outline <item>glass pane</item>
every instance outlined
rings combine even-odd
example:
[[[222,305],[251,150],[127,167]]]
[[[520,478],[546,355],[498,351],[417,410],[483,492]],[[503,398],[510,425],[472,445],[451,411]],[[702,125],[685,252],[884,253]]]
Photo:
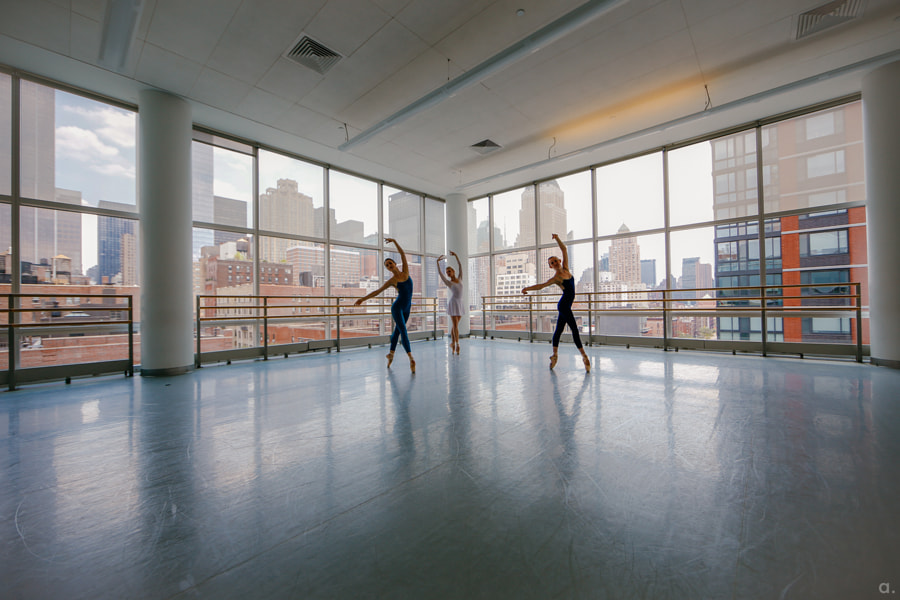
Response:
[[[256,301],[247,297],[253,295],[254,270],[252,257],[253,241],[252,235],[212,230],[193,228],[194,247],[199,249],[194,256],[194,295],[212,296],[201,300],[202,317],[234,319],[227,321],[211,321],[201,326],[202,352],[208,352],[246,347],[255,347],[261,343],[260,335],[261,325],[254,317],[262,313],[254,307]]]
[[[259,153],[260,225],[261,230],[311,237],[324,238],[324,169],[315,165],[261,149]]]
[[[700,339],[717,339],[716,318],[711,316],[694,316],[688,311],[696,309],[713,309],[716,305],[716,291],[712,289],[714,285],[714,269],[717,245],[713,226],[691,230],[672,232],[670,236],[672,277],[675,281],[677,290],[669,296],[675,300],[668,305],[671,310],[688,309],[682,313],[676,313],[671,319],[671,336]],[[755,262],[758,274],[759,258],[757,253]]]
[[[331,239],[359,243],[363,243],[375,246],[379,245],[378,216],[378,187],[376,183],[332,170],[329,174],[330,180],[330,225]]]
[[[599,236],[604,236],[664,227],[663,201],[664,197],[661,153],[656,153],[596,168],[597,198],[597,230]]]
[[[784,269],[782,276],[784,285],[808,284],[812,287],[800,288],[785,287],[783,291],[785,306],[795,306],[827,308],[855,306],[855,300],[845,296],[855,295],[857,286],[819,285],[814,284],[847,282],[860,284],[861,304],[868,305],[868,274],[867,263],[866,214],[864,206],[852,208],[821,211],[780,218],[780,259]],[[857,339],[856,311],[842,311],[840,315],[829,315],[834,321],[819,321],[812,315],[784,319],[784,342],[815,342],[855,344]],[[862,344],[869,344],[869,319],[864,315],[862,323]],[[828,328],[839,323],[841,328]]]
[[[511,191],[493,196],[493,216],[495,231],[500,230],[499,245],[495,245],[495,250],[521,247],[533,245],[535,238],[535,202],[533,185],[526,188]]]
[[[470,201],[467,206],[467,225],[469,233],[469,254],[485,253],[490,251],[491,238],[490,240],[489,206],[487,198]],[[498,248],[502,247],[502,242],[499,235],[499,229],[495,228],[494,239],[494,247]]]
[[[771,212],[811,208],[865,200],[865,186],[862,135],[862,117],[861,102],[856,102],[769,125],[762,129],[765,196],[766,211]]]
[[[578,244],[568,244],[567,249],[569,260],[569,269],[575,279],[576,300],[572,307],[582,332],[588,334],[587,309],[587,294],[594,292],[594,259],[593,255],[594,245],[590,242]],[[547,302],[543,303],[542,310],[547,311],[547,315],[542,317],[535,331],[553,332],[556,325],[556,304],[562,289],[554,285],[544,289],[540,293],[548,295]],[[540,271],[539,282],[547,281],[554,273],[548,262],[551,256],[561,257],[560,249],[556,246],[540,249]]]
[[[538,191],[540,202],[540,222],[543,241],[546,240],[546,233],[558,232],[563,239],[585,239],[593,236],[592,220],[593,222],[591,176],[589,170],[539,184]]]
[[[429,198],[425,198],[425,217],[426,253],[434,255],[445,254],[445,233],[446,229],[445,222],[445,202]],[[455,249],[458,253],[461,250]]]
[[[12,279],[11,224],[11,205],[0,202],[0,283],[7,284],[11,283]]]
[[[470,329],[483,329],[482,314],[482,297],[492,293],[492,284],[490,278],[490,257],[482,256],[468,260],[468,267],[465,274],[466,279],[465,288],[469,304],[470,318]]]
[[[128,320],[127,299],[118,295],[130,296],[133,303],[131,317],[136,324],[140,320],[139,257],[139,228],[134,220],[27,207],[22,207],[20,215],[21,292],[37,295],[29,302],[22,303],[22,308],[34,308],[35,312],[22,313],[22,322],[65,325],[64,331],[49,327],[23,332],[22,367],[34,367],[128,359],[128,339],[124,324],[121,330],[97,330],[92,324]],[[139,337],[135,335],[135,349],[139,349]]]
[[[594,325],[594,332],[604,335],[662,337],[662,316],[635,315],[625,311],[632,309],[661,309],[661,293],[652,291],[665,286],[665,236],[661,234],[640,236],[625,236],[597,243],[597,266],[594,308],[597,312]],[[653,280],[659,281],[658,285],[651,285]]]
[[[494,294],[508,296],[522,296],[522,287],[533,285],[537,282],[535,255],[533,251],[518,252],[495,255],[494,266]]]
[[[192,149],[192,212],[194,221],[243,228],[253,227],[252,200],[253,157],[242,153],[211,146],[198,142],[193,142]],[[201,246],[215,244],[214,239],[198,237],[198,232],[211,230],[196,230],[194,238],[194,255],[198,254]]]
[[[331,295],[360,297],[379,288],[382,282],[380,274],[383,269],[379,260],[379,253],[375,250],[363,249],[332,245],[330,251]]]
[[[498,297],[488,304],[490,329],[524,331],[529,330],[528,319],[529,298],[521,292],[522,288],[534,284],[536,280],[535,251],[526,251],[494,255],[494,295]]]
[[[670,224],[676,226],[758,214],[755,131],[748,131],[724,138],[703,142],[668,152],[668,163],[670,207]]]
[[[138,285],[138,225],[134,220],[61,211],[23,207],[20,213],[20,259],[23,264],[22,283],[49,283],[58,278],[60,283],[119,285]],[[62,271],[70,274],[61,278],[52,274],[63,266]]]
[[[310,294],[323,295],[325,287],[325,245],[303,241],[295,241],[286,249],[286,262],[292,266],[294,292],[303,295]]]
[[[384,206],[383,212],[384,218],[385,237],[395,238],[406,252],[421,252],[420,233],[422,210],[422,197],[416,194],[384,186],[383,190]]]
[[[423,283],[424,279],[422,257],[417,255],[406,252],[407,262],[408,262],[409,274],[413,281],[413,298],[419,298],[425,296],[424,292]],[[398,266],[402,263],[399,253],[388,251],[384,251],[384,260],[390,258],[397,262]],[[395,288],[389,288],[386,293],[390,293],[391,297],[395,296]],[[391,274],[385,270],[384,276],[385,280],[391,277]]]
[[[136,213],[136,116],[134,112],[23,80],[21,86],[21,193],[23,197],[76,204],[104,207],[103,200],[114,204],[110,207]]]
[[[0,72],[0,195],[11,195],[11,77]]]

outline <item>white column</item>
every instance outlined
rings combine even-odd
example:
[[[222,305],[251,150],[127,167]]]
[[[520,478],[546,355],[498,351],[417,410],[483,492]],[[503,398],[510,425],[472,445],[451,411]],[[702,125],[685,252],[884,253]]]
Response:
[[[464,312],[459,324],[459,332],[461,336],[470,334],[470,329],[468,303],[469,286],[473,284],[472,275],[469,271],[468,264],[467,196],[461,193],[452,193],[447,196],[446,201],[447,235],[447,248],[456,252],[459,257],[463,269],[464,297],[463,295]]]
[[[867,199],[867,241],[871,355],[873,364],[900,368],[900,272],[900,167],[900,69],[900,62],[895,62],[875,69],[863,78],[862,91]]]
[[[141,375],[175,375],[193,370],[194,361],[192,290],[192,188],[191,155],[192,121],[190,105],[181,98],[154,90],[144,90],[139,95],[139,152],[142,280],[141,285]]]

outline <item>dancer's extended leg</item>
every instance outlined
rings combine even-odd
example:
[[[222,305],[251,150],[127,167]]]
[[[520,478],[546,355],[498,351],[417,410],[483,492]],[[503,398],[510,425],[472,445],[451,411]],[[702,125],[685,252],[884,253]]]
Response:
[[[402,307],[395,304],[391,306],[391,312],[395,325],[391,338],[391,355],[396,347],[398,339],[407,353],[410,361],[410,370],[415,374],[415,361],[413,358],[406,325],[410,313],[411,307],[406,305]]]

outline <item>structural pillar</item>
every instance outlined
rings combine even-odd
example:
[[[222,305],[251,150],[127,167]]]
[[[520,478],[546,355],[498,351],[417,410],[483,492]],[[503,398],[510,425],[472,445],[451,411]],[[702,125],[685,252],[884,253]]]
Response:
[[[193,370],[192,247],[192,169],[191,164],[192,118],[190,105],[181,98],[154,90],[144,90],[139,95],[139,140],[141,281],[141,375],[149,376],[181,374]]]
[[[899,61],[877,68],[865,76],[862,83],[862,94],[866,183],[867,189],[867,241],[871,360],[873,364],[900,368],[900,242],[900,154],[900,66]]]
[[[469,300],[471,287],[474,283],[472,275],[469,271],[468,258],[468,238],[467,215],[468,198],[463,193],[451,193],[446,198],[447,238],[447,249],[456,252],[459,257],[463,270],[464,295],[463,300],[464,312],[459,324],[459,332],[461,336],[470,334]],[[452,261],[452,256],[448,259]]]

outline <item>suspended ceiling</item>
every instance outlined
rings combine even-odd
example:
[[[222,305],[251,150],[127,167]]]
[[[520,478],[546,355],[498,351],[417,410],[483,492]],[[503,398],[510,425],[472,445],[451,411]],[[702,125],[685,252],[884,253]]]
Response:
[[[179,95],[192,103],[195,123],[441,198],[456,192],[473,197],[819,102],[859,92],[863,76],[877,66],[900,58],[900,4],[894,0],[849,0],[835,3],[812,0],[553,0],[143,0],[133,38],[120,66],[99,59],[108,2],[97,0],[0,0],[0,63],[136,105],[139,91],[152,86]],[[285,56],[304,35],[337,56],[328,70],[301,65]],[[402,112],[430,95],[438,98],[407,119]],[[487,139],[500,147],[492,151],[471,147]],[[800,15],[828,5],[810,18]]]

